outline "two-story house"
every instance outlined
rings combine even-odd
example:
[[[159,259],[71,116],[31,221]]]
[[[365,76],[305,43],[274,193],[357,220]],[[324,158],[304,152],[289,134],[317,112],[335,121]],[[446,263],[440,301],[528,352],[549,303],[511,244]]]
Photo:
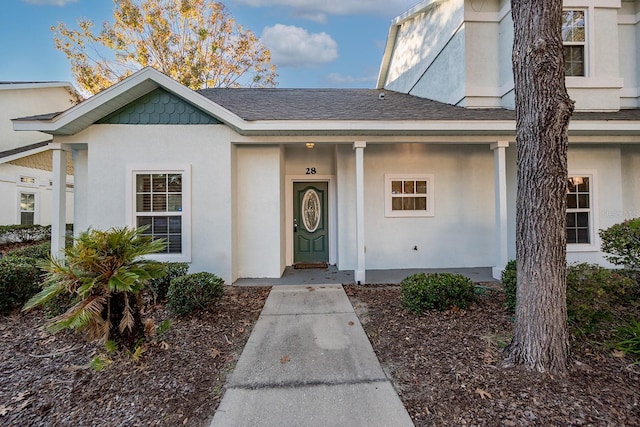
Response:
[[[52,136],[39,132],[17,132],[13,130],[11,119],[16,117],[70,109],[78,96],[71,84],[64,82],[0,82],[0,202],[0,224],[36,224],[47,225],[51,223],[53,197],[52,196],[52,156],[47,146]],[[68,194],[65,220],[71,223],[73,210],[73,187],[72,166],[65,177]]]
[[[487,267],[497,278],[507,261],[515,256],[515,120],[510,59],[512,33],[508,2],[487,0],[426,0],[392,22],[377,89],[208,89],[193,91],[148,67],[65,112],[14,120],[14,129],[43,131],[53,136],[54,176],[66,168],[66,151],[74,154],[76,229],[148,225],[147,234],[168,239],[168,248],[157,259],[190,262],[192,271],[213,271],[230,283],[245,277],[278,277],[293,264],[329,263],[341,270],[353,270],[356,283],[366,283],[366,271],[388,269]],[[605,262],[599,250],[597,230],[640,214],[640,118],[637,63],[640,1],[589,0],[566,3],[567,64],[575,75],[567,78],[578,108],[570,127],[568,210],[569,261]],[[59,217],[54,228],[54,249],[62,245],[63,222]],[[62,186],[54,186],[54,195],[62,205],[66,195]]]

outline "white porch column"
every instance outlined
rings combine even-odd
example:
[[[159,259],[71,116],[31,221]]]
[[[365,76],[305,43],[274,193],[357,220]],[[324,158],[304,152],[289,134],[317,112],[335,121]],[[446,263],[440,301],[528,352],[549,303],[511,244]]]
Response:
[[[494,153],[494,174],[495,186],[496,240],[495,247],[496,257],[495,265],[492,269],[492,274],[495,279],[500,279],[503,271],[508,261],[508,244],[507,221],[507,189],[506,166],[506,149],[509,145],[509,141],[499,141],[490,145]]]
[[[66,147],[62,144],[58,143],[50,143],[48,146],[52,151],[53,186],[51,236],[51,256],[58,259],[62,258],[64,254],[66,227],[66,181],[67,159]]]
[[[365,284],[365,240],[364,235],[365,231],[364,198],[364,149],[366,146],[366,141],[355,141],[353,145],[355,152],[355,159],[356,163],[355,167],[356,179],[356,234],[357,264],[356,269],[354,272],[354,279],[356,284]]]

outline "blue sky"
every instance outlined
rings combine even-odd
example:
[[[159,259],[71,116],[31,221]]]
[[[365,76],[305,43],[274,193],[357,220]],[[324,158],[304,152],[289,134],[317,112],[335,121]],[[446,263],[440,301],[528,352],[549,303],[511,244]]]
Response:
[[[278,87],[374,87],[391,20],[413,6],[418,0],[228,0],[223,2],[238,23],[256,33],[271,50],[273,62],[278,66]],[[113,0],[4,0],[0,23],[0,34],[2,41],[2,59],[0,63],[0,81],[73,81],[66,57],[54,47],[50,27],[61,21],[70,26],[75,26],[76,18],[89,18],[99,25],[112,17]]]

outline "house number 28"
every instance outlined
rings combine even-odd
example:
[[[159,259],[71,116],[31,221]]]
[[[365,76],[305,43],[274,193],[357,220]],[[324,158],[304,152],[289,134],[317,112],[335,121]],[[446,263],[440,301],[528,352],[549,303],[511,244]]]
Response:
[[[318,172],[317,171],[315,167],[310,167],[312,168],[306,168],[306,175],[314,175]]]

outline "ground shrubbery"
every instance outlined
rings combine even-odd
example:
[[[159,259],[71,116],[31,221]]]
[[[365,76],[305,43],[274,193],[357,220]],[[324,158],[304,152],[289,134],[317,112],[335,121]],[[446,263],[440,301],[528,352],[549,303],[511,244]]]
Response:
[[[506,296],[504,305],[507,310],[511,312],[514,312],[516,308],[517,277],[516,261],[511,259],[507,264],[501,275],[501,279],[504,289]]]
[[[602,242],[601,246],[602,252],[606,253],[605,258],[613,264],[636,270],[640,269],[640,218],[635,218],[612,226],[605,230],[601,230],[599,234]]]
[[[222,296],[224,281],[213,273],[203,272],[190,274],[179,277],[173,279],[167,293],[167,299],[168,305],[172,312],[178,315],[184,315],[199,310],[205,310],[211,308],[216,301]]]
[[[37,265],[37,259],[20,256],[12,256],[0,259],[0,314],[5,314],[18,307],[22,306],[25,302],[39,291],[43,273]]]
[[[160,240],[153,241],[148,237],[142,235],[143,229],[114,228],[106,231],[90,230],[81,234],[76,241],[74,246],[65,248],[65,262],[53,259],[45,267],[47,272],[42,290],[28,301],[23,310],[42,305],[62,295],[70,296],[75,304],[71,305],[65,312],[52,319],[50,326],[54,332],[64,329],[80,330],[85,331],[90,339],[96,339],[106,342],[111,339],[123,348],[131,350],[144,335],[140,313],[142,302],[141,294],[146,288],[148,280],[162,274],[162,266],[158,263],[144,259],[145,255],[161,251],[165,246],[165,242]]]
[[[172,280],[178,277],[185,276],[188,272],[189,266],[187,263],[171,262],[163,263],[165,273],[162,277],[149,280],[149,286],[155,294],[155,298],[159,301],[165,300]]]
[[[450,309],[454,307],[465,308],[475,300],[475,287],[472,281],[468,278],[459,274],[443,273],[438,273],[427,275],[423,273],[418,273],[405,278],[401,283],[402,303],[409,311],[419,314],[426,310],[436,309],[442,311]]]
[[[640,358],[640,286],[637,280],[637,272],[630,270],[611,270],[598,265],[584,263],[567,266],[567,312],[570,331],[574,337],[590,342],[604,344],[623,351],[636,358]],[[516,293],[516,261],[510,261],[502,276],[506,297],[505,308],[511,312],[515,311]]]
[[[41,243],[27,246],[17,249],[12,250],[5,255],[8,257],[27,257],[36,259],[41,260],[45,260],[49,257],[51,249],[51,245],[49,241]]]

